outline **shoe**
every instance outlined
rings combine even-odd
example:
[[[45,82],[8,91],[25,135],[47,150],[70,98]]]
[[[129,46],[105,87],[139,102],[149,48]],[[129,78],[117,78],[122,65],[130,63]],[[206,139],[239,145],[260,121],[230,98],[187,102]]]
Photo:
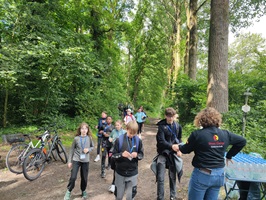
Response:
[[[95,159],[94,162],[98,162],[100,159],[100,155],[98,154]]]
[[[66,194],[65,192],[64,200],[70,200],[71,192],[67,190]]]
[[[139,138],[141,139],[141,134],[139,134]]]
[[[109,188],[109,192],[114,193],[115,191],[115,185],[112,184]]]
[[[87,198],[87,192],[86,191],[82,191],[82,198],[85,199]]]
[[[101,175],[102,178],[105,178],[106,177],[106,173],[104,172],[102,172]]]
[[[107,168],[105,169],[110,170],[111,169],[111,165],[109,165],[105,167]]]

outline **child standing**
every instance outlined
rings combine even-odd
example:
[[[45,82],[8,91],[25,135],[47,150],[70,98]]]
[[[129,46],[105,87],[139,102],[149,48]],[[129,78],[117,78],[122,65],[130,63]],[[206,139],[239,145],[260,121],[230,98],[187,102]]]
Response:
[[[144,121],[146,118],[146,114],[140,110],[142,109],[140,108],[139,108],[137,113],[135,115],[136,120],[138,124],[138,133],[139,137],[141,137],[142,129]]]
[[[104,128],[106,124],[107,113],[108,112],[104,111],[101,113],[101,117],[98,121],[98,125],[95,127],[98,131],[97,136],[97,155],[95,159],[94,158],[94,162],[98,162],[100,159],[100,152],[102,141],[103,136],[102,136],[104,129]]]
[[[123,125],[121,120],[117,120],[115,123],[115,128],[111,133],[109,137],[109,141],[112,143],[112,147],[113,146],[116,140],[119,136],[124,134],[127,131],[123,130],[122,125]],[[114,193],[115,189],[115,169],[112,170],[114,170],[113,173],[113,177],[112,184],[109,188],[109,191],[113,193]],[[111,156],[110,154],[109,156]],[[112,152],[111,153],[112,155]]]
[[[135,121],[136,120],[134,115],[132,114],[133,112],[130,108],[126,110],[127,112],[126,116],[124,118],[124,122],[126,126],[127,124],[127,123],[131,121]]]
[[[87,189],[87,183],[89,168],[89,162],[90,158],[89,153],[93,150],[94,146],[91,135],[92,137],[91,131],[87,123],[83,122],[84,123],[81,123],[77,130],[77,133],[72,143],[72,146],[70,150],[68,162],[68,166],[71,170],[71,174],[68,185],[67,184],[67,189],[66,193],[64,197],[64,200],[68,200],[70,199],[71,191],[73,190],[79,169],[80,167],[80,173],[81,179],[80,188],[82,192],[82,198],[85,199],[87,198],[86,187]]]
[[[112,117],[110,116],[109,115],[106,119],[106,126],[104,127],[102,143],[102,152],[101,169],[101,177],[104,178],[105,178],[106,174],[105,172],[105,168],[110,169],[111,167],[110,160],[109,155],[108,157],[112,144],[113,143],[109,142],[109,136],[114,128],[113,124],[112,123]],[[108,159],[108,165],[105,167],[106,156]]]
[[[116,167],[115,168],[115,192],[116,200],[122,200],[126,190],[126,200],[132,200],[135,196],[137,192],[138,165],[139,160],[143,159],[144,154],[143,145],[141,139],[137,136],[138,126],[137,121],[130,121],[126,126],[127,133],[120,136],[115,142],[112,158],[116,159],[115,163]]]

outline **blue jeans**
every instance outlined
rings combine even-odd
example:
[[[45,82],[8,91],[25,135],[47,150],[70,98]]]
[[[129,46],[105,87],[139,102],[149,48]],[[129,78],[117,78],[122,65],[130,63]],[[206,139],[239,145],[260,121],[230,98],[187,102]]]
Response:
[[[188,194],[189,200],[217,200],[218,198],[219,193],[220,189],[224,184],[224,168],[220,168],[212,169],[211,173],[209,174],[197,168],[194,168],[194,169],[191,176],[188,190]]]

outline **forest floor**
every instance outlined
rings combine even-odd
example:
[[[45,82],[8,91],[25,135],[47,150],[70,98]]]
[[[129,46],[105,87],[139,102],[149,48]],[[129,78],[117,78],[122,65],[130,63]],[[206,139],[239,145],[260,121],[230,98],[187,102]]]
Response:
[[[7,200],[11,199],[14,200],[62,200],[66,191],[66,187],[68,183],[70,172],[66,164],[64,164],[59,161],[55,161],[47,165],[39,178],[33,181],[29,181],[21,174],[17,175],[12,173],[5,168],[5,158],[8,148],[0,148],[0,199]],[[154,156],[156,155],[156,133],[157,131],[156,120],[152,120],[150,125],[145,124],[144,133],[142,133],[142,137],[144,148],[144,159],[139,162],[139,170],[137,194],[134,200],[145,200],[156,199],[156,180],[154,174],[150,169],[150,165]],[[100,173],[100,161],[94,163],[93,161],[96,155],[96,148],[91,154],[91,161],[89,167],[89,174],[87,191],[88,193],[88,199],[95,200],[115,199],[114,194],[109,192],[108,189],[112,181],[113,171],[111,170],[106,170],[107,174],[105,178],[101,178]],[[191,164],[191,160],[193,156],[193,154],[183,155],[184,166],[184,173],[179,184],[177,181],[177,200],[183,200],[187,199],[187,190],[190,176],[193,168]],[[79,177],[76,182],[76,185],[72,192],[71,200],[81,200],[80,181]],[[169,185],[167,173],[166,172],[165,185],[165,199],[169,199]]]

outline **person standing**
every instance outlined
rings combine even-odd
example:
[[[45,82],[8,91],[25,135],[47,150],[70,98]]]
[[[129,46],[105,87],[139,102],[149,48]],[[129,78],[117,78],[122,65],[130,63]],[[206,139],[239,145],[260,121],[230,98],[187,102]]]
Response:
[[[126,192],[126,200],[133,200],[137,192],[138,167],[138,161],[143,159],[144,153],[143,145],[141,139],[137,136],[138,124],[134,121],[130,121],[126,126],[126,133],[122,135],[115,141],[113,153],[112,158],[115,159],[115,192],[116,200],[122,200],[125,192]]]
[[[137,113],[135,115],[136,120],[138,124],[138,136],[141,137],[142,129],[144,121],[146,118],[147,117],[144,112],[141,111],[141,108],[139,108]]]
[[[109,137],[109,140],[112,144],[112,149],[114,146],[114,144],[117,138],[119,138],[119,136],[125,134],[126,132],[122,127],[123,124],[121,120],[117,120],[115,123],[115,129],[113,130],[112,131]],[[115,189],[115,167],[113,170],[113,178],[111,186],[109,187],[109,191],[113,193],[114,193]],[[109,155],[111,158],[112,151],[111,154]]]
[[[90,129],[87,123],[83,122],[84,123],[81,123],[77,130],[77,133],[72,143],[72,144],[69,155],[68,162],[68,166],[71,170],[71,174],[68,185],[67,186],[67,190],[64,197],[64,200],[69,200],[71,195],[71,191],[73,190],[79,169],[80,167],[80,175],[81,177],[80,188],[82,192],[82,198],[85,199],[87,198],[87,191],[86,193],[87,184],[89,169],[89,162],[90,158],[89,153],[93,150],[94,146],[92,138],[92,134]]]
[[[181,154],[177,152],[176,146],[182,141],[182,127],[175,121],[176,117],[176,111],[170,107],[165,109],[165,118],[157,123],[158,127],[158,131],[156,136],[157,144],[157,151],[158,155],[156,169],[157,167],[157,177],[156,175],[157,183],[157,200],[164,200],[164,179],[165,175],[166,167],[168,167],[168,171],[170,190],[170,198],[171,200],[176,198],[176,179],[177,173],[175,165],[173,161],[175,153],[180,158]]]
[[[130,108],[126,110],[127,113],[125,117],[124,118],[124,122],[126,126],[127,124],[127,123],[131,121],[135,121],[136,119],[134,115],[133,116],[133,112]]]
[[[239,135],[233,133],[227,130],[220,129],[222,121],[222,116],[215,108],[209,107],[204,109],[197,114],[194,120],[194,126],[203,128],[196,130],[191,133],[186,143],[186,144],[178,146],[175,150],[180,150],[183,154],[187,154],[194,151],[194,156],[192,162],[194,169],[191,176],[189,184],[188,193],[188,200],[209,200],[218,199],[219,192],[220,188],[224,185],[224,179],[225,153],[229,145],[232,145],[226,155],[226,165],[228,162],[232,162],[232,157],[236,155],[246,144],[246,139]]]
[[[113,143],[109,142],[109,136],[114,128],[114,127],[112,123],[112,117],[110,116],[109,115],[106,119],[106,126],[104,128],[103,135],[102,133],[103,138],[102,139],[102,151],[101,168],[101,177],[104,178],[105,178],[106,174],[105,172],[105,168],[110,169],[111,167],[110,160],[111,158],[107,155],[109,155],[112,144]],[[108,165],[106,166],[105,167],[106,157],[108,158]]]
[[[94,158],[94,162],[98,162],[100,159],[100,152],[102,141],[103,136],[104,128],[106,124],[106,121],[107,113],[108,112],[104,111],[101,113],[101,117],[98,121],[98,125],[95,128],[98,130],[97,135],[97,155],[95,159]]]

